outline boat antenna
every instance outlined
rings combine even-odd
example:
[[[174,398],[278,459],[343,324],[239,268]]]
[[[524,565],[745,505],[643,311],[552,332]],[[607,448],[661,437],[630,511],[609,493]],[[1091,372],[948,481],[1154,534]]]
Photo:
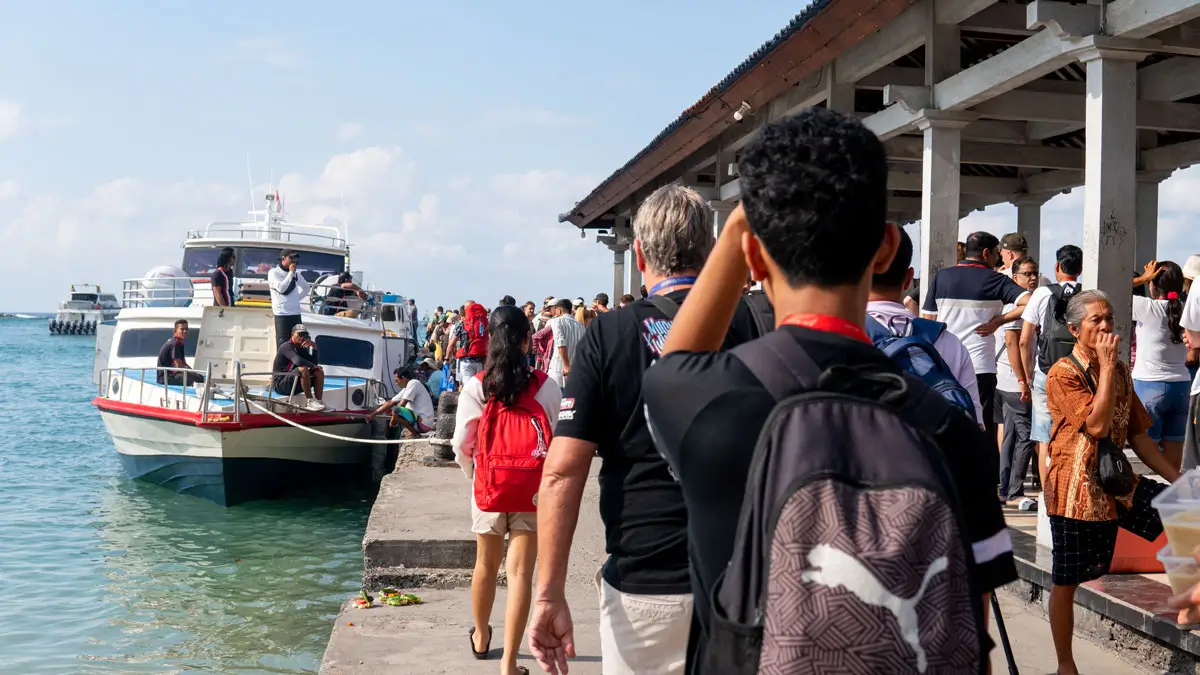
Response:
[[[251,211],[254,211],[256,207],[254,200],[254,186],[251,169],[250,157],[247,152],[246,161],[250,192],[249,192],[251,203]]]
[[[341,190],[341,215],[343,230],[343,237],[347,246],[349,245],[348,228],[348,222],[346,214],[344,192],[344,186]]]

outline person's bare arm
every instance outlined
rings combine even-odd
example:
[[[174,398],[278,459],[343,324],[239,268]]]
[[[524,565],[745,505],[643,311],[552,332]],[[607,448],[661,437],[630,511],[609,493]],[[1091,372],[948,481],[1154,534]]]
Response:
[[[1020,362],[1023,368],[1024,375],[1028,382],[1032,383],[1034,376],[1034,368],[1036,364],[1035,349],[1037,338],[1037,325],[1027,321],[1025,321],[1022,326],[1020,333],[1019,345],[1020,347]],[[1016,368],[1015,362],[1012,367]]]
[[[566,346],[560,345],[556,347],[556,349],[562,363],[563,374],[568,376],[570,368],[570,360]]]
[[[1152,260],[1144,266],[1143,274],[1136,277],[1132,280],[1132,287],[1137,287],[1148,283],[1154,280],[1161,273],[1162,269],[1158,268],[1158,264],[1156,260]]]
[[[740,203],[729,216],[722,232],[700,275],[673,322],[662,350],[662,356],[678,351],[716,351],[720,349],[733,318],[749,271],[743,255],[742,240],[744,234],[749,234],[749,227]]]
[[[537,590],[534,601],[561,602],[565,600],[565,588],[570,550],[577,523],[583,494],[596,445],[582,440],[560,436],[553,439],[544,464],[542,479],[538,494],[538,541]]]
[[[1148,433],[1144,432],[1129,439],[1130,444],[1135,453],[1143,463],[1155,473],[1172,483],[1178,479],[1180,475],[1179,468],[1171,465],[1160,450],[1158,444],[1149,437]]]
[[[1020,391],[1021,401],[1030,401],[1030,391],[1031,383],[1027,376],[1020,346],[1021,330],[1006,330],[1004,333],[1005,347],[1011,367],[1021,384]]]

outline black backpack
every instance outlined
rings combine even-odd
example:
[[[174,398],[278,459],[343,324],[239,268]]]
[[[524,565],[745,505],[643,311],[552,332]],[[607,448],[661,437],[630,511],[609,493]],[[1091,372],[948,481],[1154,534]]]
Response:
[[[712,623],[695,672],[726,675],[824,672],[823,664],[849,675],[876,673],[983,673],[990,644],[983,622],[982,594],[969,577],[973,556],[955,487],[941,449],[982,442],[975,427],[945,400],[910,374],[843,367],[822,371],[788,332],[776,331],[732,350],[778,401],[759,435],[750,467],[731,560],[711,591]]]
[[[756,324],[759,337],[773,331],[775,326],[773,305],[762,290],[752,290],[744,293],[743,298],[750,310]]]
[[[1047,375],[1051,367],[1059,360],[1071,354],[1076,341],[1066,325],[1065,312],[1070,299],[1082,289],[1080,284],[1056,284],[1047,287],[1053,295],[1050,299],[1052,314],[1047,325],[1043,326],[1038,338],[1038,368]]]

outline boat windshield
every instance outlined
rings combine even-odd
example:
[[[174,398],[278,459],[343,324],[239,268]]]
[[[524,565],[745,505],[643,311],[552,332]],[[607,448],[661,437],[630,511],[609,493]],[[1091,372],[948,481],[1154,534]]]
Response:
[[[98,295],[90,293],[71,293],[71,301],[91,303],[96,303]]]
[[[242,278],[264,278],[272,267],[279,264],[280,248],[234,247],[236,258],[234,276]],[[311,282],[321,275],[329,273],[339,273],[345,270],[345,255],[316,252],[300,251],[299,268],[306,279]],[[218,247],[188,247],[184,253],[183,268],[188,275],[194,277],[207,277],[215,270],[220,250]]]

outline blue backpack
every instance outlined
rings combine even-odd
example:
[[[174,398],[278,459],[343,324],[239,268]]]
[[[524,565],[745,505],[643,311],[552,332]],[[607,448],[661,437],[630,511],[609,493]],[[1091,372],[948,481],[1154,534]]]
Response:
[[[946,324],[917,317],[905,318],[902,326],[889,325],[885,326],[869,315],[866,321],[867,334],[878,349],[895,362],[905,371],[920,378],[925,384],[956,407],[964,411],[975,420],[975,405],[969,393],[957,380],[949,367],[934,346],[941,335],[946,329]]]

